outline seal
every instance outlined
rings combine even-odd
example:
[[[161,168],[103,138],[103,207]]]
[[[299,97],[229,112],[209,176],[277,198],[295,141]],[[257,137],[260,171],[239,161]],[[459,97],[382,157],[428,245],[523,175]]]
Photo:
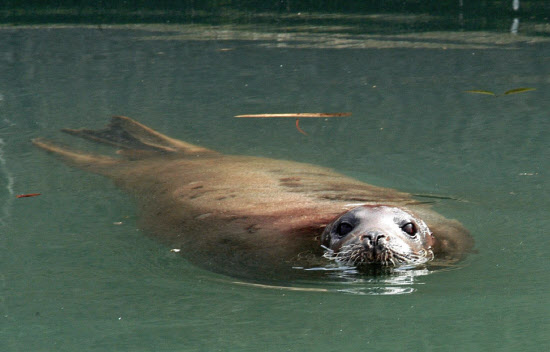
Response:
[[[322,242],[328,249],[326,256],[346,265],[360,267],[375,264],[386,266],[397,266],[407,264],[419,265],[434,259],[433,247],[435,240],[427,225],[421,220],[400,208],[384,206],[362,206],[347,212],[329,225],[325,230],[322,236]]]
[[[307,271],[297,269],[333,265],[353,266],[360,270],[375,266],[392,267],[440,262],[452,263],[463,258],[472,248],[473,241],[468,232],[458,221],[446,218],[432,210],[428,203],[414,199],[410,194],[367,184],[326,168],[304,163],[249,156],[227,155],[166,136],[127,117],[115,116],[107,127],[99,130],[81,129],[63,129],[66,133],[118,148],[118,158],[71,149],[41,138],[32,141],[36,146],[60,156],[70,165],[111,178],[117,186],[134,195],[140,208],[140,225],[146,232],[177,249],[192,263],[220,273],[243,278],[264,280],[304,276]]]

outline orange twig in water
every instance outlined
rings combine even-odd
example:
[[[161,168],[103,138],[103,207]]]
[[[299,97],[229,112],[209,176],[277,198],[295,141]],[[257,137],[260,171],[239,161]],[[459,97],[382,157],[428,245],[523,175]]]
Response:
[[[253,114],[237,115],[234,117],[241,118],[317,118],[340,117],[344,117],[351,116],[352,112],[346,112],[342,113],[286,113],[264,114]]]
[[[16,198],[20,198],[33,197],[41,195],[40,193],[33,193],[29,194],[21,194],[16,196]]]
[[[285,113],[263,114],[256,114],[236,115],[235,118],[296,118],[296,127],[298,131],[304,135],[309,135],[305,131],[300,128],[299,123],[299,118],[319,118],[340,117],[344,117],[351,116],[352,112],[344,112],[340,113]]]
[[[304,135],[308,136],[307,135],[307,133],[300,128],[299,123],[299,119],[296,119],[296,127],[298,131]]]

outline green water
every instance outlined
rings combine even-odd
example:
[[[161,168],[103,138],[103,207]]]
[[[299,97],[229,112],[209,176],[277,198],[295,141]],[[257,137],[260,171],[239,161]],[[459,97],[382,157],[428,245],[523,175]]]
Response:
[[[550,347],[549,269],[548,171],[550,167],[550,40],[547,35],[528,36],[501,31],[415,31],[380,34],[345,29],[340,27],[214,26],[195,25],[69,26],[5,26],[0,29],[0,351],[322,351],[375,350],[538,351]],[[255,287],[195,267],[139,230],[135,206],[130,197],[116,189],[107,179],[75,170],[31,146],[30,139],[40,136],[75,142],[57,131],[64,127],[102,127],[114,113],[126,115],[169,135],[229,153],[289,159],[328,166],[366,182],[419,194],[432,193],[457,199],[436,201],[435,208],[446,216],[458,219],[472,232],[477,251],[457,268],[394,278],[363,278],[348,282],[282,283],[286,286],[314,288],[317,292]],[[292,120],[234,119],[234,115],[247,113],[352,111],[352,118],[300,121],[308,136],[298,133]],[[522,86],[537,90],[502,96],[505,91]],[[497,97],[464,92],[483,89],[498,93]],[[15,194],[42,193],[39,197],[16,199]]]

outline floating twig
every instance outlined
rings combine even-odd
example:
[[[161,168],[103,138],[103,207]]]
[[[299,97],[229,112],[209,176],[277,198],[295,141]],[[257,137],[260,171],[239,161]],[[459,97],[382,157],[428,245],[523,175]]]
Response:
[[[263,114],[254,114],[236,115],[235,118],[318,118],[341,117],[345,117],[353,115],[351,112],[344,112],[342,113],[285,113]]]
[[[296,129],[302,134],[307,136],[308,134],[300,127],[299,122],[299,118],[323,118],[340,117],[344,117],[351,116],[352,112],[342,112],[340,113],[281,113],[259,114],[252,114],[236,115],[235,118],[296,118]]]

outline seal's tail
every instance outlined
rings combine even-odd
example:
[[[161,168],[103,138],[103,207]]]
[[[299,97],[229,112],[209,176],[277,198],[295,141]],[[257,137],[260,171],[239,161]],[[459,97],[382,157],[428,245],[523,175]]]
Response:
[[[127,117],[121,116],[114,116],[106,128],[97,130],[83,129],[63,129],[62,131],[72,135],[119,148],[117,153],[127,159],[142,159],[161,154],[170,154],[183,156],[194,155],[208,155],[217,153],[211,150],[179,140],[171,138],[160,133]],[[121,163],[123,159],[93,154],[71,149],[43,139],[40,138],[33,140],[33,144],[45,150],[61,156],[70,164],[94,172],[105,174],[109,174],[109,168]]]
[[[70,149],[42,138],[37,138],[32,141],[34,145],[49,152],[56,154],[62,157],[70,164],[86,170],[103,174],[108,174],[107,170],[120,163],[118,159],[105,156],[86,153],[78,150]]]
[[[214,151],[166,136],[128,117],[122,116],[113,116],[110,124],[106,128],[98,130],[80,129],[62,129],[63,132],[97,142],[111,145],[124,150],[163,153],[175,153],[187,155],[206,154],[214,153]]]

